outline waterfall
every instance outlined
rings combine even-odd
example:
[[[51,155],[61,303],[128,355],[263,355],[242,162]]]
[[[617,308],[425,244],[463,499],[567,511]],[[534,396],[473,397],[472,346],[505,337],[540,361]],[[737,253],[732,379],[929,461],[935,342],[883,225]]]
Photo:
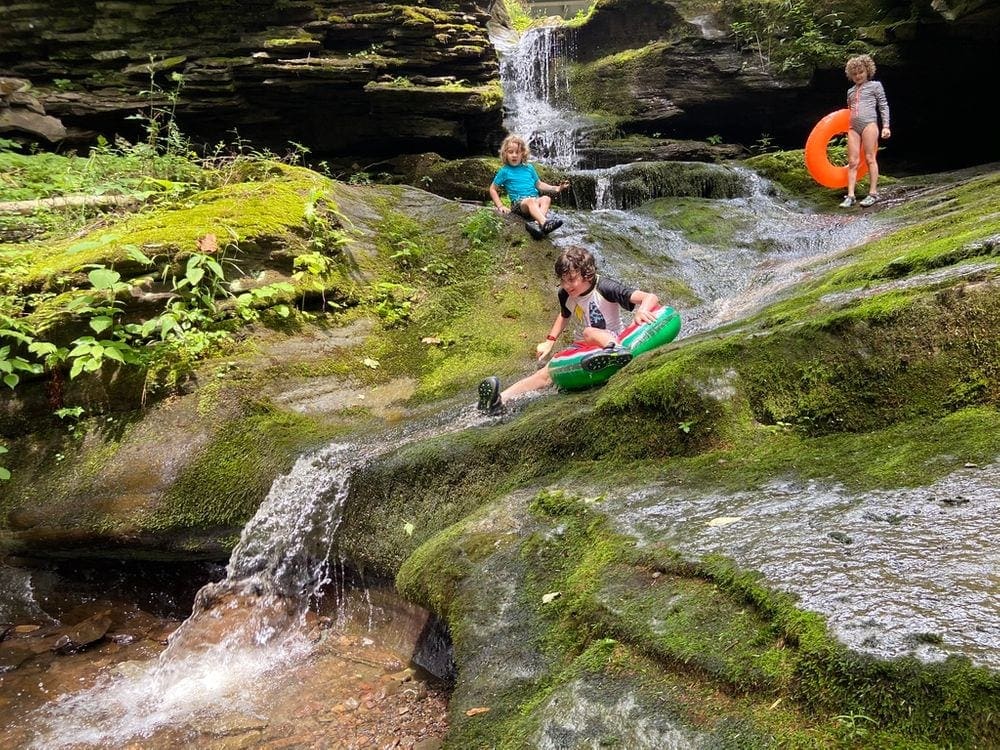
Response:
[[[505,97],[505,125],[508,131],[524,138],[538,160],[561,169],[573,168],[578,162],[576,144],[579,130],[586,123],[583,118],[567,109],[569,101],[568,62],[571,51],[571,33],[562,27],[550,26],[529,29],[515,45],[494,38],[494,43],[501,55],[500,75]]]
[[[236,706],[251,715],[260,711],[254,699],[270,672],[304,658],[312,648],[304,622],[309,606],[329,579],[329,556],[352,474],[365,458],[344,444],[333,444],[299,459],[288,474],[277,479],[232,552],[225,579],[200,589],[191,615],[171,636],[167,648],[153,661],[104,674],[91,689],[66,696],[45,709],[46,731],[34,741],[33,748],[54,748],[88,744],[98,746],[117,745],[137,736],[148,736],[161,727],[188,722],[192,716],[210,714],[217,705]]]
[[[150,662],[124,662],[103,673],[92,687],[63,697],[42,709],[33,724],[42,728],[30,746],[38,750],[86,746],[121,746],[136,737],[148,737],[160,730],[213,719],[219,714],[236,710],[246,716],[267,715],[267,690],[272,678],[307,660],[316,648],[316,631],[306,616],[331,582],[336,596],[344,594],[331,572],[331,554],[353,476],[369,460],[408,443],[481,423],[485,417],[465,407],[460,411],[408,424],[390,434],[358,444],[335,443],[299,458],[288,474],[277,478],[253,518],[247,523],[231,555],[225,579],[205,586],[197,594],[191,616],[170,636],[167,648]]]

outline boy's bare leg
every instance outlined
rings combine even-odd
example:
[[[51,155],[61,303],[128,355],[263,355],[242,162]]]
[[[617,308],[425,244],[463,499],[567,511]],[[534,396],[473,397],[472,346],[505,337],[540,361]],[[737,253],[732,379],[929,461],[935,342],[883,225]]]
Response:
[[[583,342],[601,347],[604,347],[612,341],[616,339],[608,330],[591,327],[586,327],[583,332]]]
[[[534,373],[514,383],[501,392],[501,400],[504,404],[509,400],[515,397],[528,392],[542,389],[552,385],[552,380],[549,374],[547,366],[544,366]]]

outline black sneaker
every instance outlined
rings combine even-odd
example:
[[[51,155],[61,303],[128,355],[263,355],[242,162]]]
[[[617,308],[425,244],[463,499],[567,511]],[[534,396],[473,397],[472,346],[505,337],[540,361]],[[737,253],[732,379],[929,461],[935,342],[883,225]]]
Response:
[[[633,357],[632,353],[613,340],[603,348],[584,356],[580,362],[581,367],[588,372],[596,372],[611,366],[623,367],[629,363]]]
[[[478,410],[484,412],[492,414],[496,413],[502,409],[502,404],[500,396],[500,379],[494,375],[482,380],[478,387]]]
[[[539,240],[544,237],[545,233],[541,225],[536,221],[529,221],[525,223],[525,225],[527,231],[534,239]]]
[[[543,233],[548,234],[555,230],[559,228],[563,225],[563,221],[560,219],[550,219],[544,223],[543,227]]]

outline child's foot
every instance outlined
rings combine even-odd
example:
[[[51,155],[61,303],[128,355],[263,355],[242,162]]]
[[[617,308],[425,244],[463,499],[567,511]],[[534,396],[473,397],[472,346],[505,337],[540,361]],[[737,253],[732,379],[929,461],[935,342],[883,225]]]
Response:
[[[633,357],[632,353],[613,340],[603,348],[584,356],[580,362],[581,367],[588,372],[596,372],[610,366],[623,367],[629,363]]]
[[[875,204],[878,200],[878,193],[871,193],[859,202],[859,205],[863,207],[869,207]]]
[[[852,195],[847,195],[839,205],[839,207],[844,208],[848,208],[854,206],[856,202],[856,198]]]
[[[502,404],[500,396],[500,380],[495,376],[491,376],[481,381],[478,387],[478,410],[490,414],[495,414],[502,410]]]
[[[538,222],[534,221],[530,221],[525,223],[526,228],[529,233],[534,239],[539,240],[544,237],[544,230]]]
[[[563,221],[560,219],[550,219],[544,223],[543,228],[544,233],[548,234],[555,230],[559,228],[563,225]]]

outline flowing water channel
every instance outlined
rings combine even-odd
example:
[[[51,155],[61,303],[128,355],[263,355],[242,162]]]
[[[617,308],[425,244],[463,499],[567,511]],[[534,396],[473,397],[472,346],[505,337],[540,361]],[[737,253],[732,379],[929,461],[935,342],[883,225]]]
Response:
[[[47,613],[50,586],[36,570],[7,566],[0,569],[6,591],[2,621],[37,623],[8,644],[7,657],[23,655],[28,666],[0,676],[0,703],[5,718],[0,746],[37,748],[130,747],[140,738],[144,747],[203,746],[250,741],[257,745],[297,737],[302,745],[359,746],[411,731],[409,747],[422,736],[444,733],[445,692],[414,669],[423,648],[428,666],[442,667],[438,654],[440,630],[427,614],[396,599],[387,588],[352,580],[332,549],[353,474],[366,462],[401,445],[482,422],[475,409],[465,406],[406,424],[361,444],[335,443],[300,458],[288,474],[277,479],[233,551],[223,575],[197,589],[189,616],[152,613],[112,600],[107,591],[85,595],[63,616],[74,623],[84,614],[83,628],[102,628],[89,641]],[[106,636],[104,649],[58,658]],[[397,719],[387,726],[382,718],[388,711]]]
[[[77,599],[54,605],[61,572],[27,563],[0,568],[0,623],[28,623],[8,642],[24,646],[0,659],[0,747],[65,748],[284,746],[378,746],[380,736],[415,741],[443,735],[446,694],[408,662],[432,624],[427,616],[371,582],[357,582],[333,553],[341,511],[353,474],[366,462],[405,443],[483,424],[470,403],[403,426],[360,444],[336,443],[300,458],[288,475],[278,478],[224,568],[199,567],[159,588],[155,575],[138,574],[142,583],[90,593],[74,583]],[[778,483],[751,493],[726,496],[688,496],[666,487],[632,488],[607,506],[621,528],[641,539],[673,539],[686,555],[723,552],[801,598],[804,605],[830,616],[838,634],[855,647],[886,655],[913,652],[930,659],[960,652],[998,668],[1000,611],[991,599],[998,553],[988,522],[1000,508],[985,486],[998,484],[995,468],[956,477],[956,486],[856,497],[837,487]],[[856,215],[819,216],[776,194],[764,180],[736,167],[745,189],[732,199],[658,198],[658,209],[617,207],[610,185],[620,167],[581,170],[576,147],[593,122],[567,109],[564,58],[571,51],[567,37],[555,29],[534,29],[520,39],[496,38],[507,102],[507,129],[529,139],[536,158],[598,185],[594,210],[562,211],[567,224],[550,238],[556,245],[581,244],[593,250],[605,272],[654,291],[683,314],[681,338],[737,322],[834,263],[843,251],[871,237],[876,227]],[[694,240],[662,217],[691,200],[712,206],[721,221],[742,227],[735,240]],[[657,286],[667,276],[688,291],[675,300]],[[399,721],[380,725],[385,700]],[[942,496],[971,498],[973,503],[941,503]],[[59,637],[71,646],[56,658]],[[707,523],[720,517],[736,519],[721,526]],[[84,624],[71,633],[60,621]]]

